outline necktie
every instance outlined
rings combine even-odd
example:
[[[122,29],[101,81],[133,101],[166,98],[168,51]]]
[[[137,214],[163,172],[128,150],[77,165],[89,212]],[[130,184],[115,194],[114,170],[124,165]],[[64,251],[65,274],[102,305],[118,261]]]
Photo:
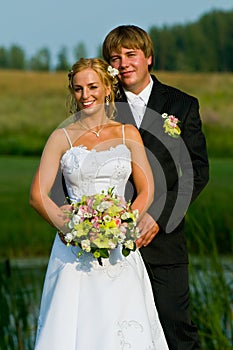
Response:
[[[141,97],[136,96],[133,101],[129,103],[130,105],[131,110],[133,114],[137,127],[139,128],[140,126],[145,112],[146,106],[144,102]]]

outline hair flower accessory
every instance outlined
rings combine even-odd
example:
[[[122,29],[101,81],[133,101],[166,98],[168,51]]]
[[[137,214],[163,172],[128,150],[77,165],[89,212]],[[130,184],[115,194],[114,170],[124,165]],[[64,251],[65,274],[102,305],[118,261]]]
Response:
[[[68,73],[68,77],[70,80],[73,74],[74,73],[72,69],[71,70],[70,69]]]
[[[107,70],[111,77],[114,78],[119,74],[119,71],[115,68],[114,68],[110,65],[109,65]]]
[[[179,119],[177,118],[173,115],[168,115],[167,113],[163,113],[162,116],[163,119],[165,119],[163,126],[165,130],[165,134],[166,133],[170,136],[174,138],[178,138],[181,133],[181,131],[178,125],[176,124],[180,123]]]

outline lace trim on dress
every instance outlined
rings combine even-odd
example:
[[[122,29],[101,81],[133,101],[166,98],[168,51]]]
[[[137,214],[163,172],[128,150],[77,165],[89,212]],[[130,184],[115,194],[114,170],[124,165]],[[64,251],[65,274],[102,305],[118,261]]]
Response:
[[[129,268],[130,262],[122,256],[121,251],[121,246],[119,246],[110,252],[110,257],[107,259],[102,259],[103,265],[99,265],[99,262],[89,253],[83,252],[81,256],[77,258],[77,252],[81,249],[78,247],[72,247],[71,250],[74,257],[76,261],[76,269],[83,272],[85,274],[90,274],[94,270],[99,271],[99,273],[103,273],[110,279],[114,280],[120,277],[120,276],[125,269]]]
[[[119,336],[120,340],[120,344],[121,350],[135,349],[134,348],[137,336],[140,337],[140,332],[141,334],[144,332],[144,328],[142,324],[139,322],[135,320],[125,320],[123,321],[118,323],[118,327],[117,335]],[[145,344],[145,348],[141,350],[155,350],[155,346],[153,341],[149,341],[151,342],[147,344]],[[132,334],[134,334],[134,336],[132,339]],[[134,345],[132,343],[133,341]]]

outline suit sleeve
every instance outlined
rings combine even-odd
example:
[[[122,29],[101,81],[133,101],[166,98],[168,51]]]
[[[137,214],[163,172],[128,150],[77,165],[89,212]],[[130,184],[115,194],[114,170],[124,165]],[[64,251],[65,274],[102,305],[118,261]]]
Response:
[[[184,121],[184,124],[182,130],[182,137],[185,144],[186,145],[190,155],[192,163],[194,180],[194,186],[192,196],[192,201],[196,199],[199,194],[207,184],[209,179],[209,165],[207,151],[206,140],[204,135],[202,131],[202,124],[199,112],[199,105],[198,100],[194,98],[189,111]]]
[[[178,116],[183,114],[181,128],[182,146],[180,150],[176,177],[176,181],[168,181],[167,191],[156,201],[152,205],[148,211],[151,216],[154,217],[162,230],[167,233],[174,232],[176,228],[182,221],[190,204],[194,201],[206,185],[209,178],[209,168],[205,137],[202,131],[202,125],[199,110],[199,104],[196,98],[190,97],[191,102],[183,104],[179,103],[179,111],[177,108],[176,113],[172,112],[171,113]],[[162,212],[157,219],[154,216],[156,209],[160,202],[164,203]],[[168,177],[171,176],[168,172]]]

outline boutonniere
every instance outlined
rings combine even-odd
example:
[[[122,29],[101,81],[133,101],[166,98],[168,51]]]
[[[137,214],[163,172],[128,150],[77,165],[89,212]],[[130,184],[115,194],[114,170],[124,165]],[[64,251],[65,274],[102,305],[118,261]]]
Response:
[[[178,138],[181,133],[181,131],[178,125],[180,123],[179,119],[172,115],[168,115],[167,113],[163,113],[162,116],[163,119],[165,119],[164,121],[163,128],[165,129],[165,133],[166,133],[170,136],[174,138]]]

